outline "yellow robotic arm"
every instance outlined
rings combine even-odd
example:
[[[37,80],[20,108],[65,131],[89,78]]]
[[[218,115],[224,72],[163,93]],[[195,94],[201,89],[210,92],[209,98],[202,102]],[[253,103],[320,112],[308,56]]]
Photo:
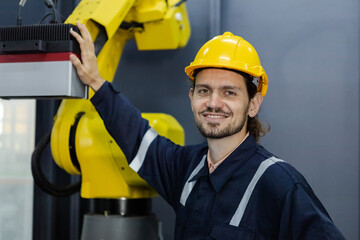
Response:
[[[129,167],[123,153],[106,130],[104,124],[89,100],[63,100],[55,117],[55,122],[51,136],[51,150],[56,163],[70,174],[82,174],[81,196],[85,198],[147,198],[155,196],[156,192]],[[99,69],[101,76],[109,81],[113,80],[124,46],[128,40],[134,39],[139,50],[175,49],[184,46],[188,41],[190,34],[190,28],[185,5],[172,0],[82,0],[66,21],[73,24],[77,22],[84,23],[89,30],[94,41],[103,34],[106,40],[97,56]],[[164,114],[143,114],[143,117],[149,120],[151,126],[162,135],[167,137],[177,144],[184,144],[184,131],[178,122],[171,116]],[[94,94],[90,91],[89,96]]]

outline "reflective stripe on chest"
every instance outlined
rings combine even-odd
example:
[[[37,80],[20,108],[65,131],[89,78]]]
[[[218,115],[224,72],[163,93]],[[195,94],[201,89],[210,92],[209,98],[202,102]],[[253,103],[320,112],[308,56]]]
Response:
[[[271,157],[260,164],[257,170],[249,184],[242,198],[238,207],[229,224],[233,226],[234,226],[238,227],[240,223],[248,203],[254,189],[258,181],[264,173],[269,167],[277,162],[283,162],[283,160],[273,157]]]
[[[257,183],[261,177],[268,168],[274,164],[278,162],[282,162],[284,161],[275,157],[271,157],[263,161],[259,166],[248,186],[240,202],[236,211],[231,219],[229,225],[238,227],[241,221],[252,193]],[[185,184],[181,195],[180,202],[184,207],[187,200],[196,183],[196,180],[189,182],[201,169],[204,165],[206,158],[206,154],[202,159],[193,171],[187,180]]]
[[[204,155],[202,159],[193,171],[187,180],[182,191],[180,199],[180,203],[184,206],[185,206],[187,199],[190,194],[196,183],[196,180],[194,181],[189,182],[200,170],[204,165],[205,159],[206,159],[206,155]]]

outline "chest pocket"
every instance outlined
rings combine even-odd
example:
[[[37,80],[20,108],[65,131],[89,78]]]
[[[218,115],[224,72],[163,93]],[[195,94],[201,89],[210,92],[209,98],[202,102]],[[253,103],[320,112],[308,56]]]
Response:
[[[238,227],[236,228],[231,226],[215,225],[214,225],[210,234],[208,238],[206,239],[211,240],[254,240],[255,238],[255,233],[246,228]]]

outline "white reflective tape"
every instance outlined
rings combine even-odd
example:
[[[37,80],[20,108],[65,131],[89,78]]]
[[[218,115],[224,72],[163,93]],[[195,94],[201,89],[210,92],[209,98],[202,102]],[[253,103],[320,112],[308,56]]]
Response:
[[[200,170],[204,165],[204,162],[206,158],[206,155],[204,155],[202,159],[197,166],[193,171],[187,180],[185,184],[181,195],[180,202],[183,206],[185,206],[187,199],[190,194],[196,183],[196,180],[194,181],[189,182]]]
[[[141,167],[143,163],[147,152],[150,145],[153,141],[158,135],[158,134],[153,128],[149,128],[143,137],[138,151],[135,157],[132,161],[130,165],[129,165],[134,171],[138,172]]]
[[[271,157],[261,163],[257,170],[248,186],[242,199],[235,213],[230,222],[230,225],[238,227],[241,221],[246,208],[253,191],[258,181],[263,174],[268,168],[269,167],[277,162],[283,162],[283,160],[273,157]]]

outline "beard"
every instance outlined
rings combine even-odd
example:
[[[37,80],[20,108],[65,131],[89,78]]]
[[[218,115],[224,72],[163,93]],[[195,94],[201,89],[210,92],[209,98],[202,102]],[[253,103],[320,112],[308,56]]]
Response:
[[[198,128],[200,132],[205,138],[214,139],[219,139],[234,135],[234,134],[238,133],[244,128],[247,118],[247,114],[249,106],[249,104],[242,114],[241,119],[237,119],[237,121],[233,124],[229,124],[222,129],[219,129],[219,123],[210,123],[202,122],[199,118],[195,116],[195,121]],[[199,113],[199,115],[204,114],[202,113],[209,112],[222,113],[229,117],[234,116],[232,115],[234,114],[225,112],[219,109],[213,109],[209,108]]]

